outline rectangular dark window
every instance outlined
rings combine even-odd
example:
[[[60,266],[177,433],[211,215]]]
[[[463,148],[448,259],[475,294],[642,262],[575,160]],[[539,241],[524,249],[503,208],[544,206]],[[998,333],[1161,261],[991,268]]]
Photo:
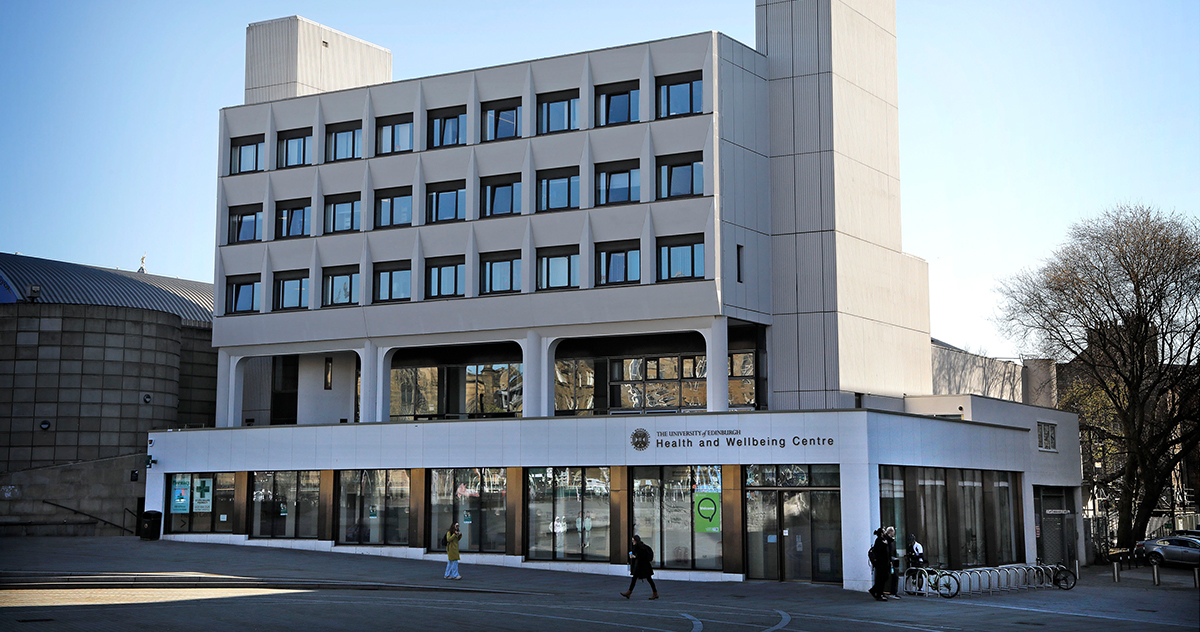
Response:
[[[277,311],[282,310],[308,309],[308,270],[281,272],[275,274],[273,306],[273,310]]]
[[[466,109],[464,105],[458,107],[433,110],[428,112],[427,148],[431,149],[448,146],[466,145]]]
[[[409,262],[391,262],[375,264],[374,295],[374,302],[380,302],[407,301],[411,299],[411,270]]]
[[[707,364],[705,355],[665,355],[613,358],[609,360],[609,411],[628,412],[657,409],[676,410],[705,408],[707,404],[706,388]]]
[[[330,233],[357,231],[360,227],[360,203],[358,193],[329,196],[325,198],[325,210],[324,233]]]
[[[430,224],[435,223],[465,220],[466,204],[465,180],[429,184],[426,188],[426,223]]]
[[[519,250],[507,252],[484,254],[480,254],[480,294],[516,293],[521,291],[521,258]]]
[[[595,117],[595,126],[600,127],[635,122],[639,121],[639,85],[637,81],[618,83],[595,87],[596,102]]]
[[[661,77],[657,78],[658,94],[658,118],[666,118],[701,113],[703,109],[703,91],[702,72],[693,72]]]
[[[487,217],[521,213],[521,206],[522,188],[519,174],[480,178],[480,217]]]
[[[538,134],[545,134],[579,129],[578,112],[578,90],[571,90],[538,96]]]
[[[230,175],[265,170],[265,144],[263,134],[232,139],[231,138]]]
[[[276,203],[275,222],[275,239],[281,239],[308,236],[311,228],[311,208],[309,199],[282,201]]]
[[[520,137],[522,108],[520,98],[505,100],[481,104],[481,140],[484,142],[514,138]]]
[[[412,198],[411,187],[400,187],[391,189],[384,189],[375,191],[375,228],[381,228],[400,226],[407,226],[412,224]]]
[[[262,205],[256,205],[235,206],[229,208],[229,229],[227,243],[232,244],[258,241],[262,240]]]
[[[332,390],[333,386],[333,357],[325,357],[324,362],[324,390]]]
[[[703,155],[699,152],[657,157],[657,163],[659,170],[658,199],[665,199],[679,197],[698,196],[704,194]]]
[[[640,172],[637,160],[602,164],[596,166],[595,179],[596,188],[595,197],[595,206],[640,202]]]
[[[579,258],[577,246],[576,247],[556,248],[539,249],[537,256],[537,290],[579,288]]]
[[[323,275],[322,305],[326,307],[332,306],[355,305],[359,303],[358,289],[359,283],[358,267],[325,268]]]
[[[677,237],[660,239],[658,243],[659,254],[658,269],[658,281],[664,281],[694,279],[704,279],[704,244],[702,235],[691,236]]]
[[[433,259],[428,261],[426,265],[426,298],[432,299],[465,296],[465,264],[462,257],[451,257],[453,258]]]
[[[277,156],[277,168],[284,168],[312,164],[312,128],[303,128],[301,129],[289,130],[278,133]]]
[[[383,155],[413,151],[412,127],[412,114],[404,114],[395,116],[381,117],[376,120],[376,155]]]
[[[230,314],[247,313],[255,313],[259,311],[260,279],[256,274],[252,276],[232,277],[227,279],[226,302],[226,313]]]
[[[736,279],[739,284],[743,282],[743,245],[736,245]]]
[[[640,280],[640,243],[635,241],[596,245],[596,286],[624,284],[637,284]]]
[[[1057,451],[1056,436],[1056,425],[1051,423],[1037,422],[1038,438],[1038,447],[1040,450]]]
[[[410,471],[403,469],[391,470],[364,470],[342,471],[337,473],[338,502],[337,507],[337,542],[342,544],[397,545],[409,545],[409,525],[411,509]]]
[[[537,172],[538,188],[538,211],[547,211],[579,208],[580,204],[579,179],[578,168],[568,168],[543,171]]]
[[[361,158],[361,146],[362,126],[361,121],[351,121],[343,123],[334,124],[326,126],[326,162],[331,162]]]

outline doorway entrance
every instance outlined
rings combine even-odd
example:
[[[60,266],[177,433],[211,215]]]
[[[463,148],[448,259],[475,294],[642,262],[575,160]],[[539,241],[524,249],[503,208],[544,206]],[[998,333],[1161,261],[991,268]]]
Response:
[[[774,465],[745,467],[746,481],[745,515],[746,519],[747,579],[799,581],[841,582],[842,576],[840,496],[837,466]]]

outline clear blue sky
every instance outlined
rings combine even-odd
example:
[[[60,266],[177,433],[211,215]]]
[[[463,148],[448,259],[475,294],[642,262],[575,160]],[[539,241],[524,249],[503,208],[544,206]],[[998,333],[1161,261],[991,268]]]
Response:
[[[392,50],[396,80],[716,29],[754,46],[753,0],[609,1],[600,5],[568,2],[203,2],[65,2],[51,1],[0,4],[0,119],[7,123],[8,150],[0,154],[0,251],[133,270],[145,253],[149,272],[212,281],[218,108],[243,102],[245,25],[296,13]],[[1146,203],[1192,216],[1200,216],[1200,1],[1012,0],[1002,3],[899,0],[897,9],[904,249],[930,262],[932,334],[950,343],[999,356],[1015,356],[1018,346],[999,337],[990,319],[995,310],[997,280],[1048,257],[1070,226],[1120,202]]]

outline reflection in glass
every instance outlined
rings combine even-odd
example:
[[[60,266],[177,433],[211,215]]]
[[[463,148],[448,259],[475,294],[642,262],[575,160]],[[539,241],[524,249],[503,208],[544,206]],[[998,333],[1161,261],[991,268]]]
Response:
[[[590,359],[564,359],[555,361],[555,408],[557,412],[570,412],[574,414],[587,414],[594,409],[594,398],[595,376],[594,361]]]
[[[981,470],[960,470],[960,478],[957,491],[959,508],[958,533],[961,565],[966,566],[983,566],[986,562],[986,550],[984,528],[984,504],[982,474]]]

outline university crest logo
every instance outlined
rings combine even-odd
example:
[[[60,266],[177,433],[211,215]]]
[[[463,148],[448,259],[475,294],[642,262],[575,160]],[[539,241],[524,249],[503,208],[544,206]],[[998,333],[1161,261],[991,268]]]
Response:
[[[630,434],[631,444],[637,451],[643,451],[648,448],[650,441],[650,434],[643,428],[638,428]]]

